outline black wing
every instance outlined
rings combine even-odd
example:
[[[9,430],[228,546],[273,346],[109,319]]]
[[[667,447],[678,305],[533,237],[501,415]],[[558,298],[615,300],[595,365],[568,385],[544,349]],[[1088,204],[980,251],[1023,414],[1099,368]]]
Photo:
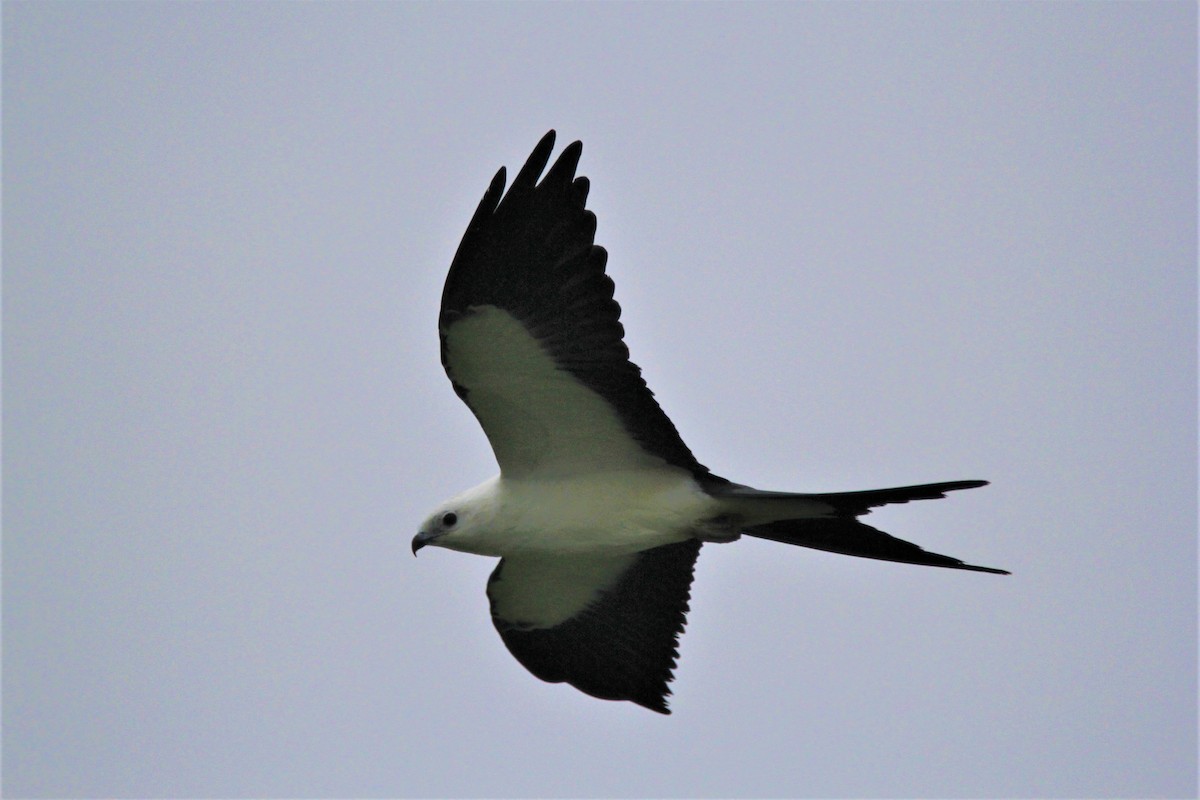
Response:
[[[505,169],[499,170],[477,209],[454,258],[444,288],[440,321],[443,364],[456,390],[481,423],[505,475],[551,470],[556,474],[617,467],[670,464],[707,479],[708,472],[692,455],[644,382],[639,368],[629,360],[612,281],[605,273],[606,250],[594,244],[596,217],[584,208],[589,186],[587,178],[574,176],[582,146],[578,141],[569,145],[539,183],[555,142],[552,130],[539,143],[505,194]]]
[[[561,581],[565,559],[552,564],[524,565],[511,558],[503,558],[489,580],[488,591],[494,623],[508,649],[531,673],[548,682],[566,682],[586,693],[602,699],[631,701],[660,713],[669,714],[666,699],[678,656],[678,639],[684,628],[694,566],[702,543],[690,540],[647,550],[612,562],[612,570],[586,570],[603,578],[580,594],[580,581]],[[550,582],[559,584],[561,613],[552,616],[570,615],[549,626],[543,612]],[[528,599],[534,604],[527,614],[541,619],[524,619],[520,609]]]

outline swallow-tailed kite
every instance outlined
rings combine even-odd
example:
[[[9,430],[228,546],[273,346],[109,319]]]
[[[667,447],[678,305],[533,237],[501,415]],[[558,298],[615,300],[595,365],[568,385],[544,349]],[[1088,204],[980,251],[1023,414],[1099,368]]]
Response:
[[[585,208],[589,179],[575,176],[582,143],[570,144],[541,180],[556,138],[552,130],[537,145],[505,194],[505,169],[496,174],[472,218],[451,265],[444,288],[439,323],[442,362],[456,393],[468,406],[487,434],[501,474],[445,502],[425,520],[412,542],[413,553],[427,545],[501,558],[486,587],[494,624],[510,652],[533,674],[548,682],[566,682],[597,698],[631,701],[665,715],[695,564],[703,542],[732,542],[744,535],[861,557],[1002,574],[1006,571],[971,565],[885,534],[857,520],[875,506],[944,497],[946,492],[983,486],[986,481],[970,480],[844,493],[811,494],[762,491],[718,477],[696,460],[654,398],[625,346],[612,280],[605,274],[606,250],[594,244],[596,217]]]

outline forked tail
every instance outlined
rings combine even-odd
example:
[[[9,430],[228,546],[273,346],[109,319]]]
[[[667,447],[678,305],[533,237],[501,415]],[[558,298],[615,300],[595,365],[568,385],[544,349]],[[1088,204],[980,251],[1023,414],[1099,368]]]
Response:
[[[741,521],[740,531],[745,535],[842,554],[898,562],[1010,575],[1006,570],[967,564],[959,559],[926,551],[917,545],[891,536],[856,519],[878,506],[945,497],[946,492],[985,486],[987,481],[971,480],[842,493],[805,494],[762,491],[734,484],[721,487],[714,493],[734,518]]]

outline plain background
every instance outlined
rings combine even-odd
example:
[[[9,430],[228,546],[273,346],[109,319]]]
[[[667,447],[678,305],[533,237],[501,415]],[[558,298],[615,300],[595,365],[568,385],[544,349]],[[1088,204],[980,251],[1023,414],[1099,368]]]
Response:
[[[3,786],[6,796],[1194,796],[1196,788],[1196,8],[1194,3],[586,5],[8,3],[3,6],[4,325]],[[765,488],[823,491],[985,477],[991,487],[876,512],[869,521],[930,549],[1015,572],[1011,578],[888,564],[751,541],[704,548],[669,718],[536,681],[507,654],[489,622],[483,588],[492,560],[443,551],[408,552],[417,524],[437,502],[494,472],[488,444],[440,371],[435,323],[444,272],[473,209],[500,164],[516,169],[547,128],[585,141],[583,160],[634,358],[696,455],[719,474]]]

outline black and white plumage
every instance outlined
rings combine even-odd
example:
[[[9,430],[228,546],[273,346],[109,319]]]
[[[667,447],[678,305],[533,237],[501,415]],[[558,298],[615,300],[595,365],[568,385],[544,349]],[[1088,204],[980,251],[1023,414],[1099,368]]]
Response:
[[[582,146],[574,141],[542,177],[554,145],[554,131],[542,138],[505,193],[505,169],[498,171],[471,220],[446,278],[439,323],[442,361],[455,390],[483,426],[500,467],[500,475],[442,504],[424,523],[412,543],[414,554],[426,544],[500,558],[487,589],[494,624],[511,653],[539,679],[568,683],[598,698],[631,701],[664,714],[688,605],[693,569],[703,542],[729,542],[746,535],[845,554],[908,563],[1005,574],[1003,570],[970,565],[882,533],[856,519],[880,505],[944,497],[946,492],[983,486],[986,481],[971,480],[848,493],[805,494],[760,491],[714,475],[695,459],[629,359],[611,279],[605,274],[606,252],[594,243],[596,217],[584,207],[590,183],[575,174]]]

